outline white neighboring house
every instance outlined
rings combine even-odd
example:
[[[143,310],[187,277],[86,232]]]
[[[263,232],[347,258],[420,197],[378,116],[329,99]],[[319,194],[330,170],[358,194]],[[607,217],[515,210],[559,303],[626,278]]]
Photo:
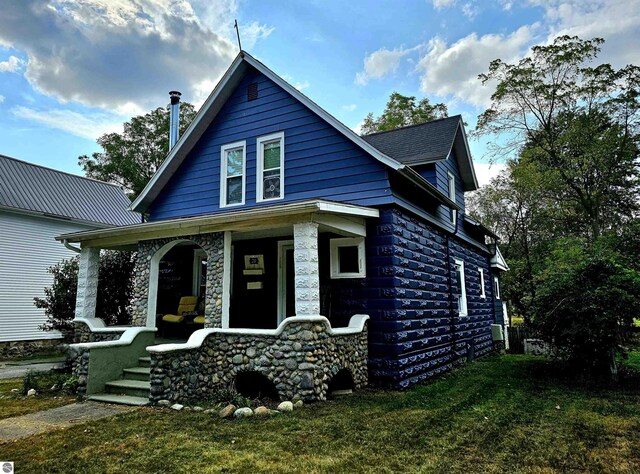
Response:
[[[141,215],[127,210],[130,202],[125,193],[119,186],[70,174],[0,155],[0,344],[18,341],[36,341],[61,338],[60,332],[44,332],[38,328],[46,319],[44,311],[34,306],[34,297],[44,297],[44,288],[52,284],[52,275],[46,270],[63,259],[73,257],[76,253],[55,240],[56,236],[72,232],[140,223]]]

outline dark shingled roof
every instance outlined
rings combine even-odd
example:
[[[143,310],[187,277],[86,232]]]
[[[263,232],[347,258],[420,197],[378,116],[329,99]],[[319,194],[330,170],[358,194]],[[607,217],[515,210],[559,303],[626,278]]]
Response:
[[[130,202],[126,195],[119,186],[59,171],[12,158],[0,154],[0,208],[20,210],[98,224],[102,226],[118,226],[141,223],[141,215],[127,210]]]
[[[452,147],[461,119],[460,114],[450,117],[444,118],[421,124],[409,126],[393,130],[366,135],[362,137],[367,142],[389,157],[407,165],[412,165],[431,162],[447,158]]]

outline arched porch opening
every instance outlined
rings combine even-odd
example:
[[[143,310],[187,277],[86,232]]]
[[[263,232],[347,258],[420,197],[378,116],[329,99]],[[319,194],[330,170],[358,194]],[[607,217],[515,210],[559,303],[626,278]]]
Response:
[[[346,394],[352,392],[354,388],[354,382],[352,374],[350,370],[343,368],[338,371],[329,382],[328,387],[328,392],[329,396]]]
[[[235,380],[235,387],[238,393],[245,397],[252,399],[264,399],[266,398],[275,401],[279,400],[279,394],[273,382],[266,376],[256,371],[242,371],[237,374]]]

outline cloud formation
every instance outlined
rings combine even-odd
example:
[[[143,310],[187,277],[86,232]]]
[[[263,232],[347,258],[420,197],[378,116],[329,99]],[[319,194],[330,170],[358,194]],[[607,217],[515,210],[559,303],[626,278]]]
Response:
[[[232,0],[211,1],[157,0],[25,0],[5,4],[0,19],[0,43],[24,52],[28,59],[25,75],[35,89],[62,102],[75,101],[87,105],[127,114],[143,112],[166,102],[166,93],[173,89],[181,90],[186,101],[196,97],[204,83],[215,84],[237,52],[236,42],[229,39],[236,2]],[[244,27],[243,39],[248,47],[269,35],[274,29],[254,22]],[[10,58],[8,67],[16,62]]]
[[[5,61],[0,61],[0,73],[5,72],[18,72],[20,68],[24,65],[22,60],[15,56],[11,56]]]
[[[366,56],[364,60],[364,67],[363,71],[357,73],[355,79],[355,83],[359,85],[366,85],[370,79],[383,77],[396,70],[402,57],[408,54],[412,50],[406,50],[402,48],[391,50],[382,48]]]

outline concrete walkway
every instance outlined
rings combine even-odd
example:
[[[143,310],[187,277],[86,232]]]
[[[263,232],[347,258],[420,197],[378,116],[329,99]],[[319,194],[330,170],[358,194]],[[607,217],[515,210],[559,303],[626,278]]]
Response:
[[[4,361],[0,362],[0,379],[18,378],[24,376],[29,370],[36,371],[47,371],[64,366],[64,358],[56,357],[58,358],[40,359],[36,359],[28,361]]]
[[[98,403],[86,402],[84,403],[75,403],[64,406],[26,415],[0,420],[0,442],[18,439],[56,429],[64,428],[90,421],[126,412],[136,408],[125,406],[109,406]]]

